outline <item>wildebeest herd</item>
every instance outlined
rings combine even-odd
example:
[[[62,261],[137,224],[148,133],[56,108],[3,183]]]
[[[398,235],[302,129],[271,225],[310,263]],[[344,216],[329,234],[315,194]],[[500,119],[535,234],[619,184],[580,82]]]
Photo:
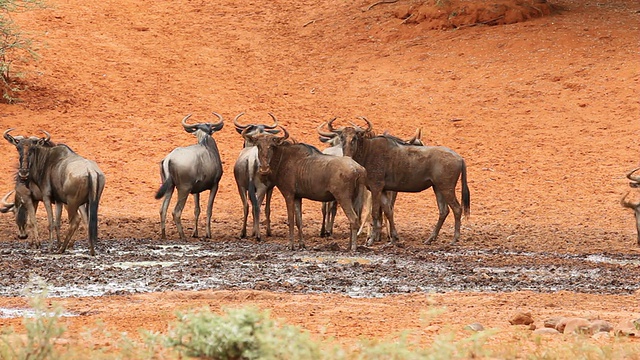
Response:
[[[356,251],[358,236],[366,226],[369,232],[367,246],[380,241],[384,216],[389,239],[393,244],[398,238],[394,217],[394,205],[398,192],[420,192],[432,187],[436,197],[440,217],[425,243],[435,241],[450,211],[454,214],[454,232],[452,244],[459,240],[462,214],[469,215],[470,201],[466,162],[454,151],[444,146],[428,146],[422,143],[419,128],[412,139],[404,140],[387,133],[376,134],[370,121],[364,117],[358,117],[364,127],[351,122],[347,126],[334,127],[335,118],[318,126],[320,141],[331,146],[322,151],[311,145],[295,141],[286,128],[278,124],[277,117],[269,112],[274,124],[241,124],[238,119],[245,114],[241,113],[232,120],[236,130],[242,137],[244,145],[234,166],[234,175],[243,207],[243,221],[240,236],[246,238],[249,207],[251,203],[253,219],[252,236],[261,241],[260,208],[266,197],[265,211],[266,235],[271,236],[270,205],[273,188],[277,187],[284,197],[287,210],[290,249],[304,248],[302,228],[302,198],[323,202],[321,236],[331,236],[338,204],[342,208],[350,223],[349,250]],[[95,256],[95,246],[98,236],[98,206],[105,183],[105,176],[95,162],[84,158],[65,145],[52,143],[50,134],[43,130],[44,137],[11,135],[12,129],[4,131],[4,138],[17,149],[19,160],[14,189],[3,197],[0,212],[13,211],[20,239],[31,237],[30,246],[41,247],[37,231],[36,212],[39,202],[43,202],[47,213],[50,249],[62,253],[73,244],[72,238],[82,219],[87,224],[90,254]],[[185,239],[181,215],[189,194],[193,194],[195,222],[193,236],[198,237],[199,193],[209,190],[205,236],[211,238],[212,208],[223,173],[222,163],[213,134],[224,127],[223,117],[215,112],[218,122],[188,124],[189,114],[180,122],[185,131],[196,136],[197,144],[174,149],[159,163],[162,184],[155,195],[156,199],[163,199],[160,212],[161,238],[166,239],[166,215],[173,192],[177,188],[177,201],[172,216],[181,239]],[[640,246],[640,203],[628,200],[628,191],[620,201],[623,206],[634,209],[638,227],[638,242]],[[69,227],[64,239],[60,237],[60,221],[63,205],[67,208]],[[632,189],[640,188],[640,176],[633,175],[638,168],[627,173]],[[458,180],[461,184],[461,204],[456,195]],[[294,241],[297,226],[297,245]],[[13,193],[13,202],[8,201]]]

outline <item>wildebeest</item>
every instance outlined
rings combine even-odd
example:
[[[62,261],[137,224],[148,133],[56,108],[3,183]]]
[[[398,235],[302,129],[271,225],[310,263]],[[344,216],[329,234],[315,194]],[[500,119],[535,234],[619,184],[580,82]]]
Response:
[[[64,239],[58,248],[58,252],[63,253],[68,247],[73,245],[72,238],[81,220],[78,213],[81,207],[85,205],[88,219],[88,231],[90,254],[95,256],[95,246],[98,235],[98,210],[100,198],[105,184],[105,176],[94,161],[89,160],[77,154],[67,146],[63,144],[50,146],[50,135],[44,131],[45,137],[36,140],[32,138],[28,140],[15,138],[8,133],[13,129],[8,129],[4,134],[5,139],[17,147],[19,154],[19,164],[18,177],[23,181],[28,182],[28,188],[31,192],[31,199],[42,200],[45,206],[49,227],[49,241],[53,244],[53,233],[54,227],[59,234],[59,221],[62,204],[66,204],[69,221],[69,228]],[[56,216],[57,220],[54,221],[52,206],[53,202],[57,205]],[[35,204],[33,213],[29,212],[35,223]]]
[[[316,148],[310,145],[299,143],[292,143],[286,140],[290,136],[285,128],[281,126],[284,136],[278,136],[266,133],[254,135],[248,135],[246,129],[242,135],[257,146],[259,158],[259,175],[265,177],[279,189],[286,202],[288,216],[290,249],[295,250],[294,237],[294,223],[298,228],[298,244],[301,249],[305,247],[302,235],[302,199],[307,198],[316,201],[328,201],[335,200],[339,203],[349,220],[351,229],[350,248],[354,252],[357,247],[357,233],[360,223],[361,201],[365,190],[366,170],[350,158],[330,156],[323,154]]]
[[[321,129],[328,123],[324,121],[317,129],[320,136],[320,141],[332,145],[322,151],[323,153],[336,156],[343,156],[342,146],[339,134],[332,132],[327,132]],[[383,191],[381,194],[381,208],[383,213],[388,235],[390,240],[397,239],[397,233],[392,233],[388,226],[388,218],[393,216],[394,205],[397,198],[397,192],[393,191]],[[332,232],[335,217],[337,208],[337,204],[335,202],[326,202],[322,204],[323,221],[320,236],[330,236]],[[370,226],[367,226],[371,219],[371,193],[366,191],[363,206],[361,224],[358,234],[359,235],[366,225],[370,233]],[[408,140],[403,140],[397,137],[391,135],[386,132],[382,135],[395,141],[399,144],[406,145],[425,146],[421,139],[421,130],[419,127],[413,137]],[[356,125],[352,124],[357,129],[363,130]],[[375,136],[371,132],[370,136]]]
[[[367,169],[367,185],[372,195],[372,215],[374,225],[369,244],[379,240],[381,220],[381,195],[383,191],[412,192],[420,192],[432,187],[436,196],[439,210],[439,219],[426,243],[435,241],[451,207],[455,219],[453,244],[459,239],[462,213],[469,216],[470,194],[467,182],[467,171],[464,159],[452,150],[441,146],[409,146],[401,144],[391,138],[383,136],[371,137],[372,124],[367,118],[359,117],[367,123],[367,128],[349,126],[336,129],[332,126],[333,120],[328,123],[329,130],[340,136],[344,155],[349,156]],[[459,177],[462,184],[462,208],[456,197],[455,190]],[[392,234],[396,233],[392,213],[389,221]]]
[[[630,171],[626,176],[631,181],[629,185],[632,189],[628,190],[623,196],[620,201],[622,206],[633,210],[636,221],[637,239],[637,244],[640,245],[640,199],[639,201],[640,193],[640,176],[636,175],[632,175],[637,171],[640,170],[640,166]],[[629,196],[633,191],[636,195],[633,200],[628,200]]]
[[[258,176],[258,168],[259,164],[257,147],[245,137],[244,146],[234,166],[234,176],[243,206],[243,222],[240,237],[242,238],[246,237],[246,230],[248,217],[249,203],[249,199],[252,207],[253,225],[253,234],[259,242],[261,238],[260,227],[260,207],[266,195],[265,214],[266,235],[271,237],[270,205],[274,186],[265,178]],[[240,113],[233,120],[237,132],[241,134],[246,130],[246,135],[255,135],[261,133],[277,134],[281,131],[277,129],[277,118],[271,113],[269,113],[275,123],[271,125],[257,124],[241,125],[237,120],[245,113]]]
[[[220,121],[216,123],[200,123],[189,125],[186,121],[190,118],[191,114],[184,117],[181,122],[185,131],[194,134],[197,138],[197,143],[189,146],[176,148],[167,155],[160,163],[160,172],[162,184],[156,194],[155,199],[164,198],[160,211],[161,223],[161,239],[166,239],[165,225],[166,221],[166,214],[174,189],[177,188],[179,198],[173,211],[173,219],[176,225],[180,238],[184,240],[185,236],[181,222],[181,215],[189,194],[193,194],[195,204],[194,209],[195,221],[193,237],[198,237],[198,220],[200,213],[199,194],[206,190],[210,190],[207,206],[206,237],[211,238],[211,220],[213,203],[218,190],[218,185],[223,173],[221,161],[216,142],[212,136],[214,132],[220,131],[224,125],[222,116],[214,112]]]

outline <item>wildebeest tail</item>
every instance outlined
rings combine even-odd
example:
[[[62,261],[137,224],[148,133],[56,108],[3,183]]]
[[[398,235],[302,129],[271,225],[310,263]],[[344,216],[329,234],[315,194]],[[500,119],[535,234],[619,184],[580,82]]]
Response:
[[[462,164],[462,174],[461,178],[462,182],[462,201],[463,213],[467,219],[470,215],[470,193],[467,181],[467,171],[466,164],[463,159]]]
[[[101,194],[104,187],[104,177],[99,174],[89,172],[88,177],[89,187],[90,191],[88,201],[88,228],[90,245],[92,253],[98,237],[98,210]]]
[[[252,178],[249,180],[248,189],[248,195],[255,213],[257,208],[258,210],[260,206],[260,204],[258,204],[258,200],[256,194],[256,187],[254,182]]]
[[[162,184],[158,190],[155,195],[155,199],[160,199],[165,196],[168,190],[172,188],[173,187],[173,183],[170,176],[167,174],[165,174],[163,164],[164,166],[164,159],[160,164],[160,172]],[[170,162],[167,167],[168,169],[170,164]]]

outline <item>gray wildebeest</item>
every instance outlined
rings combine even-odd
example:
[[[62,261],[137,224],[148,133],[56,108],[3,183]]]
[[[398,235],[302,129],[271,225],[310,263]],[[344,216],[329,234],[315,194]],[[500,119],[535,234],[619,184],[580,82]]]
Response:
[[[637,171],[640,170],[640,166],[630,171],[626,176],[631,181],[628,185],[632,188],[626,192],[623,196],[620,201],[622,206],[628,208],[633,209],[636,221],[637,239],[637,244],[640,245],[640,176],[636,175],[632,175]],[[631,197],[633,200],[628,200],[632,192],[635,194],[635,197]]]
[[[166,214],[174,189],[177,188],[178,194],[178,199],[172,215],[181,239],[185,241],[185,237],[181,221],[181,215],[189,194],[193,194],[195,222],[194,226],[193,237],[198,237],[198,220],[200,213],[199,194],[206,190],[210,190],[207,206],[206,237],[211,238],[211,221],[213,204],[223,172],[220,156],[216,143],[212,135],[223,128],[224,124],[222,116],[214,112],[220,121],[216,123],[200,123],[189,125],[186,121],[190,118],[191,114],[184,117],[181,123],[185,131],[194,134],[197,138],[197,143],[189,146],[176,148],[167,155],[160,163],[160,172],[162,184],[155,195],[156,199],[164,198],[160,211],[161,225],[161,238],[166,240]]]
[[[371,136],[372,124],[367,118],[359,117],[367,123],[367,128],[349,126],[336,129],[332,127],[332,120],[328,124],[329,130],[340,136],[344,155],[349,156],[367,169],[367,184],[372,196],[372,205],[373,229],[368,245],[380,239],[381,215],[381,195],[383,191],[410,192],[420,192],[432,187],[436,196],[439,212],[439,219],[426,243],[430,243],[436,239],[443,224],[451,209],[455,219],[453,244],[459,240],[462,213],[469,217],[470,194],[467,182],[467,171],[464,159],[452,150],[441,146],[411,146],[402,144],[386,136]],[[455,190],[459,177],[462,184],[462,207],[456,198]],[[393,242],[395,242],[396,231],[392,213],[389,222]]]
[[[295,250],[294,237],[294,223],[298,228],[298,244],[301,249],[305,247],[302,234],[302,198],[318,201],[337,201],[350,221],[351,234],[349,249],[354,252],[357,248],[357,233],[360,223],[360,214],[366,183],[366,170],[350,158],[330,156],[323,154],[316,148],[310,145],[287,141],[289,134],[285,128],[281,126],[284,136],[278,136],[266,133],[255,135],[248,135],[246,129],[243,133],[243,137],[257,146],[259,158],[259,175],[265,177],[280,190],[285,200],[288,214],[289,236],[291,250]]]
[[[37,220],[35,215],[40,201],[42,201],[42,194],[39,188],[34,183],[29,181],[27,173],[20,174],[16,172],[14,189],[4,196],[1,202],[0,213],[13,212],[15,221],[18,228],[18,239],[27,239],[31,231],[30,245],[39,248],[40,244],[37,225]],[[16,148],[32,146],[39,141],[39,137],[33,136],[26,138],[23,136],[13,136],[13,140],[7,137],[8,133],[14,129],[8,129],[5,133],[5,137],[10,143],[17,142]],[[62,203],[56,202],[55,228],[57,241],[60,242],[60,223],[62,208]],[[87,219],[86,204],[80,207],[82,218],[86,225]],[[40,145],[50,147],[55,146],[54,142],[48,141]],[[11,194],[15,194],[13,202],[8,202],[8,199]]]
[[[336,156],[343,156],[342,145],[340,138],[337,133],[331,132],[327,132],[321,129],[328,123],[326,122],[318,126],[317,130],[320,136],[320,141],[331,146],[323,150],[323,153]],[[334,221],[336,215],[337,205],[335,202],[326,202],[322,204],[323,221],[320,236],[330,236],[332,232]],[[393,239],[392,234],[388,226],[388,219],[393,216],[393,210],[395,202],[397,198],[397,192],[393,191],[383,191],[381,195],[381,208],[383,212],[388,235],[390,240]],[[371,194],[367,190],[363,206],[361,224],[358,234],[360,234],[371,219]],[[413,137],[408,140],[403,140],[394,136],[390,135],[386,132],[382,135],[404,145],[425,146],[421,139],[421,129],[418,128]],[[364,130],[363,129],[352,123],[353,127],[357,129]],[[367,225],[367,231],[370,235],[371,227]],[[336,121],[335,117],[332,121]],[[397,238],[397,233],[394,237]]]
[[[258,242],[261,240],[260,224],[260,207],[266,195],[265,214],[266,235],[271,237],[270,205],[274,186],[265,178],[258,175],[258,170],[259,164],[257,147],[245,137],[243,147],[234,166],[234,176],[243,206],[243,222],[240,237],[245,239],[249,208],[248,202],[251,201],[253,221],[253,234]],[[246,135],[255,135],[261,133],[277,134],[281,131],[277,129],[277,118],[271,112],[269,114],[275,123],[271,125],[257,124],[242,125],[237,120],[245,113],[240,113],[233,120],[237,132],[241,134],[246,130]]]
[[[4,136],[9,142],[15,145],[19,153],[19,164],[18,177],[23,181],[27,181],[32,199],[41,199],[45,206],[49,227],[49,241],[53,245],[53,230],[59,228],[59,215],[61,208],[57,208],[57,219],[54,223],[52,207],[53,202],[58,206],[66,203],[69,222],[69,228],[63,242],[58,247],[58,252],[62,253],[69,247],[73,246],[72,238],[79,225],[81,218],[78,211],[84,211],[81,207],[86,206],[90,255],[95,256],[95,247],[98,236],[98,211],[99,203],[105,184],[105,176],[96,163],[77,154],[67,146],[63,144],[51,146],[50,141],[50,135],[43,131],[46,137],[28,141],[19,141],[8,133],[12,129],[5,131]],[[35,222],[35,205],[34,207],[34,220]]]

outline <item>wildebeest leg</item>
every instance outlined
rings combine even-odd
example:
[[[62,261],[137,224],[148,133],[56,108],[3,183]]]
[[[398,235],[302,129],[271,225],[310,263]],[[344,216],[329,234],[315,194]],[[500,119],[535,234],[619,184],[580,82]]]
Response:
[[[301,205],[302,199],[297,197],[294,201],[295,208],[295,212],[296,224],[298,231],[298,236],[299,248],[302,249],[306,248],[306,247],[303,241],[302,224],[302,203]]]
[[[285,201],[287,209],[287,215],[289,231],[289,236],[290,250],[295,250],[294,239],[294,229],[295,219],[294,217],[295,207],[293,195],[285,196]]]
[[[37,220],[36,215],[38,203],[37,201],[34,203],[28,200],[25,204],[27,211],[27,227],[31,229],[32,237],[31,243],[37,245],[35,246],[40,247],[39,236],[37,226]]]
[[[634,213],[636,217],[636,230],[638,233],[638,245],[640,245],[640,208],[636,208],[634,212]]]
[[[183,229],[181,221],[181,216],[182,212],[187,200],[189,193],[178,188],[178,199],[175,207],[173,211],[173,219],[178,231],[181,240],[186,240]]]
[[[320,232],[320,236],[322,237],[326,237],[329,235],[326,228],[328,221],[328,208],[329,202],[322,202],[321,206],[322,216],[322,224]]]
[[[56,210],[54,220],[54,226],[55,230],[58,247],[61,243],[60,230],[61,224],[61,220],[63,204],[61,202],[57,202],[56,205]],[[50,242],[50,248],[52,249],[56,248],[54,242]]]
[[[393,191],[386,191],[382,193],[381,200],[381,206],[385,216],[386,221],[383,220],[387,229],[386,229],[390,243],[395,243],[398,239],[398,234],[395,226],[394,217],[394,204],[397,197],[397,192]]]
[[[58,253],[64,253],[69,246],[71,239],[73,236],[79,225],[81,218],[78,213],[78,206],[75,204],[67,204],[67,212],[69,220],[69,228],[65,237],[64,242],[60,245],[58,249]]]
[[[246,230],[248,219],[249,206],[247,197],[247,193],[245,189],[239,187],[239,195],[240,195],[243,208],[243,223],[241,229],[240,237],[241,239],[246,238]]]
[[[260,208],[265,197],[266,188],[261,186],[260,189],[256,189],[256,197],[255,202],[253,205],[253,234],[257,241],[261,241],[260,226]]]
[[[53,236],[54,224],[53,217],[52,204],[50,199],[46,196],[45,196],[43,200],[43,201],[47,215],[49,234],[49,243],[53,243]],[[38,246],[40,245],[38,240]],[[35,220],[35,215],[34,218]]]
[[[332,201],[329,203],[328,218],[328,236],[332,235],[335,221],[335,219],[337,212],[337,208],[338,204],[337,201]]]
[[[218,183],[216,183],[210,190],[207,205],[207,210],[206,231],[206,238],[211,238],[211,221],[212,215],[213,205],[218,189]]]
[[[357,237],[359,226],[360,226],[357,212],[356,212],[350,199],[338,199],[339,203],[345,214],[349,220],[351,233],[349,246],[351,251],[357,251]]]
[[[272,187],[267,190],[266,194],[265,215],[266,234],[267,236],[271,236],[272,232],[271,231],[271,225],[270,216],[271,212],[270,210],[271,206],[271,202],[273,191],[273,187]]]
[[[166,191],[165,197],[161,206],[160,212],[161,222],[161,239],[165,240],[166,238],[166,216],[169,205],[174,191],[174,186],[171,187],[171,188]]]
[[[192,237],[197,238],[198,236],[198,225],[200,213],[199,193],[195,193],[193,194],[194,202],[194,215],[195,219],[194,230],[192,236]]]
[[[367,242],[367,246],[371,246],[375,242],[380,240],[381,220],[381,190],[375,189],[370,189],[372,198],[371,203],[372,204],[371,211],[373,221],[373,225],[370,237]]]

